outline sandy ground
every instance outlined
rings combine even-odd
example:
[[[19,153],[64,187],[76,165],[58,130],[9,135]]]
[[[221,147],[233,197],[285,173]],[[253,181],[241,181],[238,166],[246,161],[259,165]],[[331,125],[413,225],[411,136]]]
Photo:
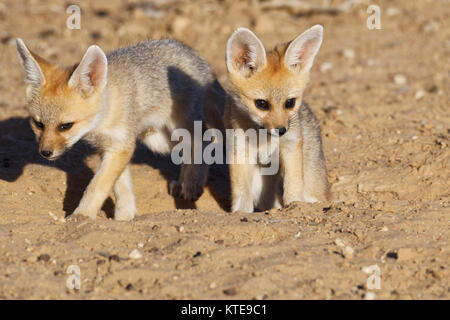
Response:
[[[382,30],[369,30],[366,25],[368,1],[364,1],[349,12],[334,14],[300,12],[289,10],[262,10],[245,1],[156,1],[154,5],[131,1],[79,1],[82,11],[81,30],[69,30],[64,26],[68,16],[61,1],[8,1],[0,3],[0,298],[125,299],[371,299],[450,298],[449,192],[450,82],[450,4],[448,0],[424,1],[372,1],[381,7]],[[107,218],[113,210],[113,201],[109,199],[96,220],[64,221],[63,217],[76,207],[98,161],[90,148],[81,143],[55,163],[46,162],[37,155],[37,145],[28,123],[25,105],[23,75],[16,54],[14,38],[19,37],[42,56],[62,64],[76,63],[90,44],[98,44],[106,51],[147,38],[175,37],[192,46],[212,64],[222,84],[226,83],[224,55],[227,38],[236,27],[245,26],[255,31],[267,47],[292,38],[317,22],[325,26],[325,39],[312,72],[312,80],[305,97],[320,120],[334,201],[326,205],[297,203],[283,209],[249,214],[231,214],[226,211],[229,204],[229,188],[225,167],[213,167],[207,190],[195,205],[175,200],[167,194],[167,180],[177,176],[177,170],[166,158],[156,157],[140,145],[131,168],[139,213],[134,222],[116,222]],[[67,270],[73,264],[81,270],[81,289],[74,290],[66,288]],[[381,289],[371,288],[364,267],[379,266]]]

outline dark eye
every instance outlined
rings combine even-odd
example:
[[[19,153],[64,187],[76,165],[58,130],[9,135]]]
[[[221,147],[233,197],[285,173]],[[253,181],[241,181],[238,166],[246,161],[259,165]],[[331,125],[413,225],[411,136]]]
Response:
[[[255,103],[256,107],[262,110],[268,110],[270,107],[270,105],[268,101],[262,99],[259,99],[255,100]]]
[[[61,125],[57,128],[61,131],[69,130],[73,125],[74,123],[72,122],[70,123],[61,124]]]
[[[33,120],[33,121],[37,128],[38,127],[39,129],[43,129],[44,128],[44,124],[41,122],[34,119]]]
[[[290,109],[294,107],[295,105],[296,100],[295,98],[291,98],[291,99],[286,100],[285,104],[285,108],[288,109]]]

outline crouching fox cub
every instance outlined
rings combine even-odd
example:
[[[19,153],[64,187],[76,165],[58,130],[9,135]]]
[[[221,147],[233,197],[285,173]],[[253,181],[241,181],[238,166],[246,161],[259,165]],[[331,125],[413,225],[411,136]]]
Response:
[[[227,44],[226,61],[229,79],[229,96],[225,110],[224,120],[226,129],[244,129],[266,129],[270,134],[268,138],[278,139],[277,154],[280,160],[280,171],[273,175],[261,175],[260,168],[262,163],[248,161],[240,164],[230,163],[230,172],[232,195],[232,211],[254,212],[254,208],[264,210],[298,201],[313,202],[327,200],[329,191],[326,168],[322,147],[319,125],[310,108],[302,102],[303,92],[309,80],[309,73],[316,55],[321,45],[323,30],[322,26],[316,25],[288,43],[277,46],[270,52],[266,52],[260,40],[249,29],[239,28],[230,37]],[[260,141],[247,146],[247,153],[250,149],[257,150],[252,154],[260,155],[262,146]],[[240,155],[236,154],[232,157],[235,159]],[[232,152],[237,152],[235,147]]]
[[[115,220],[132,220],[137,213],[128,164],[133,154],[137,138],[141,138],[152,151],[166,155],[172,150],[171,133],[178,128],[184,128],[192,132],[195,120],[204,121],[212,128],[220,125],[222,112],[206,97],[217,92],[218,82],[210,66],[192,49],[175,40],[159,40],[144,42],[106,54],[97,46],[89,47],[80,63],[68,68],[58,67],[28,50],[21,38],[17,40],[18,55],[26,75],[25,80],[27,84],[26,94],[32,127],[39,141],[39,151],[42,156],[54,161],[82,137],[99,149],[102,161],[99,169],[89,184],[77,208],[73,213],[95,218],[107,196],[113,191],[116,199]],[[202,194],[207,175],[207,166],[203,164],[182,164],[179,180],[170,182],[170,191],[173,195],[194,201]]]

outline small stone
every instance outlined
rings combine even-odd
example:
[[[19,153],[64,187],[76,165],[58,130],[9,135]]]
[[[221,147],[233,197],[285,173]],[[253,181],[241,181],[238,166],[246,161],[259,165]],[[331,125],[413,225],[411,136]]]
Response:
[[[394,16],[399,14],[400,12],[400,10],[394,7],[389,7],[386,11],[387,16]]]
[[[199,251],[197,252],[193,255],[194,258],[199,257],[203,254]]]
[[[120,261],[120,257],[118,255],[114,254],[115,255],[110,255],[109,257],[109,261],[113,261],[118,262]]]
[[[29,263],[35,263],[37,260],[37,258],[33,256],[31,257],[29,257],[25,260]]]
[[[234,288],[231,288],[223,290],[223,292],[224,294],[229,296],[233,296],[237,294],[237,290]]]
[[[321,64],[320,69],[321,72],[324,73],[330,70],[331,68],[332,70],[333,64],[330,62],[325,62]]]
[[[400,74],[398,74],[394,76],[394,82],[398,85],[405,85],[407,83],[407,79],[404,75]]]
[[[300,230],[299,232],[298,232],[294,235],[294,239],[295,237],[296,239],[300,238],[301,234]]]
[[[345,258],[352,258],[354,254],[354,249],[352,247],[348,246],[346,246],[343,251],[343,254]]]
[[[140,242],[139,244],[138,242],[138,248],[143,248],[144,247],[144,243]]]
[[[418,100],[419,100],[423,98],[425,94],[425,91],[423,90],[418,90],[415,94],[415,99]]]
[[[347,48],[343,50],[343,56],[349,59],[353,59],[355,58],[355,54],[354,50]]]
[[[50,255],[46,254],[42,254],[38,256],[37,261],[41,261],[48,262],[50,259]]]
[[[438,92],[438,87],[436,85],[432,85],[426,90],[430,93],[434,93]]]
[[[216,282],[212,282],[209,286],[210,289],[215,289],[217,286]]]
[[[138,259],[142,258],[142,255],[139,250],[135,249],[131,251],[129,255],[130,258],[133,259]]]
[[[386,255],[387,258],[390,258],[396,260],[398,259],[398,254],[396,252],[390,251],[392,252],[388,252]]]
[[[439,24],[434,20],[432,20],[430,21],[424,25],[423,30],[426,33],[434,32],[439,30]]]
[[[337,239],[336,238],[334,242],[337,246],[341,247],[345,247],[345,244],[342,239],[338,238]]]
[[[130,283],[128,284],[127,285],[125,288],[128,292],[129,291],[133,289],[133,285]]]

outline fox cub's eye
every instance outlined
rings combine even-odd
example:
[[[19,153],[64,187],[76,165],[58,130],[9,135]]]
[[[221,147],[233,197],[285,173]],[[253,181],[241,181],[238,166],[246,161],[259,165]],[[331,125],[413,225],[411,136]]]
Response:
[[[291,98],[291,99],[286,100],[285,104],[285,108],[288,109],[290,109],[294,107],[295,105],[296,100],[295,98]]]
[[[44,124],[41,122],[34,119],[33,120],[33,121],[37,128],[38,127],[39,129],[43,129],[44,128]]]
[[[262,110],[268,110],[270,106],[269,102],[265,100],[261,99],[257,99],[256,101],[255,99],[255,103],[256,107]]]
[[[62,124],[57,128],[61,131],[69,130],[72,127],[74,123],[72,122],[73,123],[68,123]]]

